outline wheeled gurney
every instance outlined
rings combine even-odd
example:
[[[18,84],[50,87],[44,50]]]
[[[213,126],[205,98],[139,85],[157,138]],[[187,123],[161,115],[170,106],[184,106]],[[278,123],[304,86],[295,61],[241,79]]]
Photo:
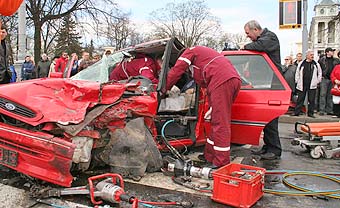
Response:
[[[291,141],[292,145],[299,145],[305,148],[310,151],[311,157],[317,159],[322,156],[326,158],[340,157],[340,122],[313,123],[307,123],[295,122],[295,131],[302,136],[300,136]]]

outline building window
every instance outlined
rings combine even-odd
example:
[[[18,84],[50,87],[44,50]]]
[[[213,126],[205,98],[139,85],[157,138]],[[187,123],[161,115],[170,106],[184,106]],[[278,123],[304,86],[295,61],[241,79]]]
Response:
[[[335,39],[335,23],[336,22],[332,21],[328,23],[328,43],[334,43]]]
[[[324,9],[320,9],[320,14],[324,14]]]
[[[318,34],[317,32],[318,38],[318,43],[322,43],[324,42],[323,38],[324,40],[325,27],[325,23],[323,22],[319,22],[318,25]]]

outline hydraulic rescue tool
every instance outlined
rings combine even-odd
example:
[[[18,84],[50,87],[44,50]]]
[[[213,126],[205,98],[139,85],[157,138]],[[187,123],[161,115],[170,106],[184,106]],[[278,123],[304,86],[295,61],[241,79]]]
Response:
[[[193,207],[193,203],[188,201],[178,202],[158,202],[144,201],[140,200],[133,196],[128,195],[124,190],[124,182],[122,176],[118,174],[108,173],[99,175],[88,178],[88,186],[82,186],[69,188],[57,189],[46,188],[44,189],[37,189],[36,187],[32,187],[31,190],[33,197],[39,198],[58,197],[69,195],[90,195],[91,201],[94,205],[98,205],[103,203],[102,200],[113,203],[128,202],[126,203],[132,204],[132,208],[138,208],[138,204],[169,205],[181,206],[185,208]],[[100,179],[106,179],[101,181],[100,181],[94,185],[96,180]],[[98,201],[96,198],[103,199]]]
[[[194,166],[192,161],[191,160],[186,158],[182,155],[169,143],[164,134],[164,127],[165,127],[167,123],[163,125],[162,132],[162,136],[161,138],[164,143],[169,150],[175,158],[169,156],[165,156],[163,159],[163,171],[167,173],[173,174],[176,177],[185,176],[190,176],[200,178],[211,179],[212,177],[212,173],[213,169],[206,167],[202,168]],[[168,123],[172,121],[170,120],[169,119]]]
[[[89,194],[91,198],[91,202],[96,205],[103,203],[103,201],[97,201],[96,198],[100,198],[106,201],[114,203],[120,203],[122,200],[131,204],[133,208],[138,207],[138,199],[132,196],[127,195],[124,190],[124,182],[122,176],[118,175],[120,174],[107,173],[101,175],[90,177],[88,179],[89,187],[85,186],[74,187],[70,188],[58,189],[37,189],[35,188],[31,189],[33,196],[39,198],[58,197],[68,195],[85,195]],[[93,181],[104,178],[106,179],[98,182],[95,187]]]
[[[207,167],[202,167],[204,168],[199,167],[195,167],[190,159],[176,159],[169,156],[167,156],[163,158],[163,171],[165,171],[172,174],[176,177],[185,176],[190,176],[198,178],[211,179],[212,179],[212,173],[214,169]]]

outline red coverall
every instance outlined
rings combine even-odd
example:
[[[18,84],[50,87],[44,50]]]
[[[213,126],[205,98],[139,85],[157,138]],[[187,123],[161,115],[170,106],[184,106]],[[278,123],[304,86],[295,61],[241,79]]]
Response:
[[[136,76],[141,75],[151,80],[153,84],[158,84],[158,76],[160,69],[161,68],[157,62],[150,58],[146,57],[142,57],[140,58],[135,58],[129,61],[124,61],[118,64],[111,73],[109,79],[110,80],[116,80],[118,81],[127,79],[132,76]]]
[[[203,87],[207,88],[208,99],[209,103],[212,108],[211,119],[211,125],[212,129],[211,138],[207,138],[207,141],[204,154],[206,159],[214,165],[220,167],[230,163],[230,150],[231,128],[231,110],[232,104],[236,97],[241,87],[241,81],[239,75],[229,60],[213,49],[201,46],[198,46],[186,49],[178,59],[174,67],[169,72],[167,78],[167,84],[166,89],[169,90],[180,78],[183,73],[189,68],[190,71],[196,83]]]

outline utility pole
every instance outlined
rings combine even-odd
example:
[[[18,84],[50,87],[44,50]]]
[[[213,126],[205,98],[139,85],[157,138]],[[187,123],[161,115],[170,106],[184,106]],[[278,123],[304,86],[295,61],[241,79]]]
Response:
[[[19,8],[18,15],[19,16],[18,19],[19,24],[18,25],[18,63],[23,63],[26,55],[26,5],[25,1],[23,1]]]
[[[308,49],[308,37],[307,20],[307,11],[308,9],[307,0],[303,0],[303,22],[302,39],[302,53],[304,58],[306,54],[306,52]]]
[[[307,20],[307,9],[308,5],[307,4],[307,0],[303,0],[303,22],[302,39],[302,48],[303,60],[306,56],[306,52],[308,49],[308,37]],[[307,114],[308,110],[308,94],[307,92],[304,102],[304,104],[306,108]]]

